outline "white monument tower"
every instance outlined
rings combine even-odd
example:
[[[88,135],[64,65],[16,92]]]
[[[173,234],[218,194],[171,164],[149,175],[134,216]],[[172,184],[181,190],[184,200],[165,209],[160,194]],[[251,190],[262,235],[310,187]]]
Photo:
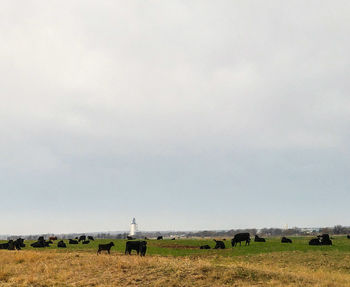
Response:
[[[137,230],[137,226],[135,218],[133,218],[133,219],[130,226],[130,234],[128,235],[133,236],[136,234]]]

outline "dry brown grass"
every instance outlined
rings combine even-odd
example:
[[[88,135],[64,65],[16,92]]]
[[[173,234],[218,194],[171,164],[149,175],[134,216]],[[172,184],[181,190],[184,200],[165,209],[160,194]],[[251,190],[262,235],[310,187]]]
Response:
[[[84,252],[71,252],[65,253],[52,251],[23,251],[19,252],[7,251],[0,251],[0,286],[350,286],[350,255],[342,253],[329,253],[313,252],[307,253],[297,252],[273,253],[232,258],[216,257],[172,257],[148,256],[143,258],[136,256],[126,256],[114,253],[110,256]]]

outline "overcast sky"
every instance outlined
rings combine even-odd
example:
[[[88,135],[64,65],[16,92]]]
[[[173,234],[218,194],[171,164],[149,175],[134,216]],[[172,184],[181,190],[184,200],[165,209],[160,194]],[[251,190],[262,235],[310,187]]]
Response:
[[[22,234],[126,230],[135,216],[141,230],[189,230],[255,227],[314,226],[350,225],[350,93],[350,1],[130,1],[1,1],[0,18],[0,218],[0,234]]]

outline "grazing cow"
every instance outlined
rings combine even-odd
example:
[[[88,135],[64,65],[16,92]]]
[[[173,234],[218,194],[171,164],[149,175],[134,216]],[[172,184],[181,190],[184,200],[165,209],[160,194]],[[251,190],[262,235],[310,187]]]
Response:
[[[69,244],[78,244],[78,241],[77,240],[69,239]]]
[[[244,245],[249,245],[250,243],[250,234],[248,233],[239,233],[234,236],[234,237],[231,241],[231,243],[232,247],[236,246],[239,241],[241,247],[241,242],[244,241],[247,243]]]
[[[58,248],[66,248],[67,247],[65,242],[62,240],[58,242],[57,245]]]
[[[145,256],[147,248],[147,242],[145,241],[127,241],[126,244],[125,250],[125,254],[129,254],[130,255],[132,250],[136,250],[137,254],[143,256]]]
[[[211,249],[209,245],[203,245],[199,247],[201,248],[199,249]]]
[[[81,241],[85,241],[86,239],[86,235],[81,235],[78,240],[80,242]]]
[[[163,236],[159,236],[158,235],[157,240],[163,240]]]
[[[94,240],[93,236],[88,236],[88,240],[94,241]]]
[[[115,246],[113,242],[111,242],[107,244],[99,244],[97,254],[98,254],[102,253],[100,252],[104,250],[108,252],[108,254],[110,254],[110,250],[112,246]]]
[[[57,240],[57,237],[56,236],[53,236],[49,237],[50,242],[51,241],[53,241]]]
[[[282,243],[292,243],[292,240],[288,238],[284,237],[282,237],[281,242]]]
[[[127,236],[127,240],[133,240],[135,239],[131,236]]]
[[[91,242],[88,240],[86,240],[81,243],[83,244],[89,244]]]
[[[266,242],[265,238],[260,237],[257,235],[255,235],[254,243],[255,242]]]
[[[223,241],[218,241],[214,239],[214,240],[216,243],[215,247],[213,248],[216,249],[225,249],[225,245]]]
[[[171,240],[175,240],[175,238],[171,238]]]

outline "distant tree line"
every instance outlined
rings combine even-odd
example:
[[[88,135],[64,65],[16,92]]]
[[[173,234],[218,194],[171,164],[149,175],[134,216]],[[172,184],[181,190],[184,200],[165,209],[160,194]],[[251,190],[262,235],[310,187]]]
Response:
[[[208,237],[210,238],[217,237],[229,238],[238,233],[248,232],[253,236],[257,234],[263,236],[301,236],[316,235],[326,233],[333,235],[343,235],[350,234],[350,226],[346,227],[341,225],[335,225],[337,226],[314,229],[297,228],[297,227],[286,229],[277,228],[247,229],[236,229],[217,231],[206,230],[202,231],[182,231],[142,232],[138,232],[135,238],[155,238],[162,235],[165,238],[179,237],[184,238],[199,237],[203,238]],[[16,239],[20,236],[26,240],[35,240],[40,236],[47,238],[51,236],[56,236],[61,239],[68,239],[78,237],[84,233],[58,234],[47,233],[47,234],[7,236],[7,239]],[[125,232],[121,233],[98,233],[85,233],[86,235],[92,235],[96,238],[103,239],[127,239],[128,233]]]

